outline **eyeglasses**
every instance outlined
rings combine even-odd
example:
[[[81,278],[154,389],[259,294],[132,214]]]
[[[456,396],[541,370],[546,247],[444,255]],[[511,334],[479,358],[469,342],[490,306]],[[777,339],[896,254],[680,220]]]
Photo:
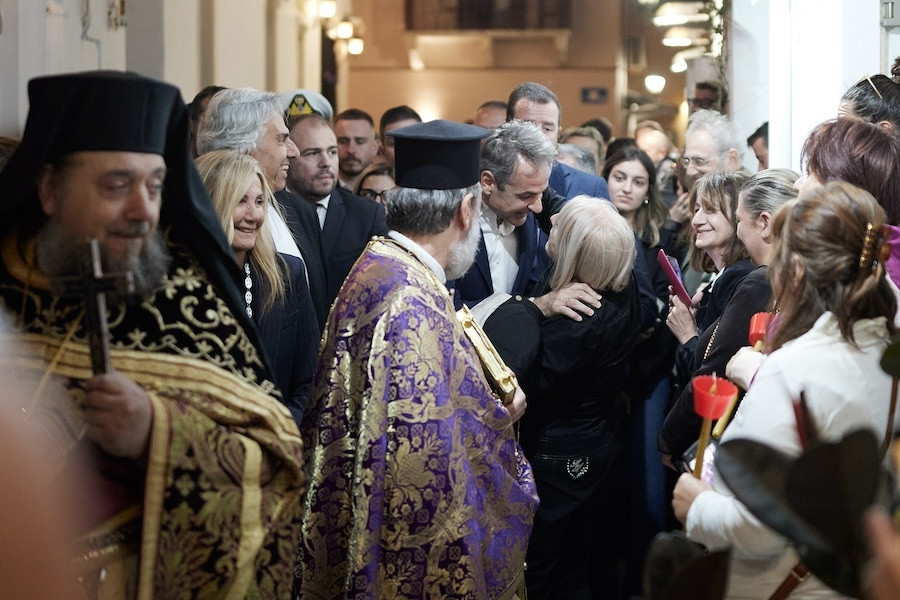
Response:
[[[361,188],[359,191],[359,195],[363,197],[369,198],[383,203],[385,201],[385,197],[388,190],[377,191],[373,189],[367,188]]]
[[[703,109],[710,109],[717,108],[717,100],[712,98],[688,98],[688,103],[693,107]]]
[[[697,157],[698,156],[693,157],[684,156],[679,159],[681,164],[686,168],[692,164],[699,169],[707,165],[711,162],[709,158]]]

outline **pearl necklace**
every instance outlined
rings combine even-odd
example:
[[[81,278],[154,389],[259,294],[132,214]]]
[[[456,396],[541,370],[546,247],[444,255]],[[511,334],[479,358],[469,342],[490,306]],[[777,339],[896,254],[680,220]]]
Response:
[[[250,275],[250,266],[248,261],[245,261],[244,268],[245,277],[244,281],[245,289],[246,289],[245,293],[246,311],[249,317],[253,318],[252,302],[253,296],[251,291],[252,285],[252,279]]]

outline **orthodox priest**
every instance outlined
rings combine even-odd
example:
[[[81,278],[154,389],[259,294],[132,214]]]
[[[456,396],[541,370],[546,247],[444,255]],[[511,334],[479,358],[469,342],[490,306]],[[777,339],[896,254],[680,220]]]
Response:
[[[90,501],[79,509],[85,526],[71,553],[87,598],[286,598],[291,592],[303,478],[300,436],[273,383],[237,287],[238,272],[213,208],[188,154],[188,113],[176,87],[132,74],[112,72],[89,72],[37,78],[29,83],[30,108],[22,142],[0,176],[0,299],[28,350],[0,356],[34,384],[22,411],[26,420],[41,424],[63,449],[44,459],[62,472],[79,456],[92,466],[82,482]],[[82,268],[86,239],[99,251],[92,268]],[[134,289],[102,285],[128,272]]]
[[[516,442],[513,423],[524,412],[524,396],[519,389],[507,406],[492,392],[475,349],[456,316],[445,281],[463,275],[473,261],[480,235],[479,144],[487,129],[439,120],[395,129],[397,186],[386,198],[389,237],[373,239],[350,272],[334,304],[326,326],[309,413],[303,423],[310,486],[304,508],[300,556],[300,598],[513,598],[517,592],[537,501],[531,470]]]

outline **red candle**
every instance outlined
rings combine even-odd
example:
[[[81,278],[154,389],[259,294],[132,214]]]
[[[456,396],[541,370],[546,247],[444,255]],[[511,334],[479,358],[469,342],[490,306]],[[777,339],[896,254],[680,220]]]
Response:
[[[755,313],[751,318],[749,330],[749,342],[757,351],[761,350],[771,319],[771,313],[765,312]]]
[[[694,409],[699,416],[713,420],[719,419],[724,413],[729,403],[737,394],[737,387],[731,382],[724,378],[713,375],[700,375],[693,378]]]
[[[737,398],[737,388],[731,381],[713,375],[696,375],[692,380],[695,413],[703,418],[693,472],[693,476],[698,479],[701,477],[704,454],[710,438],[712,421],[721,418],[731,403]]]

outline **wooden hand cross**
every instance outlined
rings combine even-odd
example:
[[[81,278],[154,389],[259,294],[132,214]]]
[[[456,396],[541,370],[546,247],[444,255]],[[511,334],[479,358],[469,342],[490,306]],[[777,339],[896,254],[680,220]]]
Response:
[[[85,269],[82,275],[54,279],[54,289],[63,297],[83,297],[85,301],[85,329],[87,333],[90,348],[92,368],[94,375],[106,373],[112,370],[109,355],[109,334],[106,305],[106,294],[115,290],[120,294],[132,293],[134,289],[133,273],[129,272],[104,274],[100,257],[99,245],[96,239],[91,239],[88,244]]]

